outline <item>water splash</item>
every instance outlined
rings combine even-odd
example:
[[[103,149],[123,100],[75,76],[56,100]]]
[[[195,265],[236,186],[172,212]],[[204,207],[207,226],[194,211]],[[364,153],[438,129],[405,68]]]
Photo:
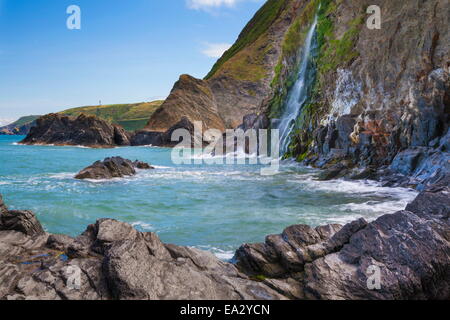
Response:
[[[303,47],[303,51],[296,82],[290,90],[284,106],[284,111],[277,128],[280,130],[280,154],[283,155],[287,153],[291,140],[291,134],[295,127],[296,121],[309,98],[311,89],[316,77],[316,71],[315,60],[317,53],[317,49],[318,45],[317,40],[316,33],[318,18],[316,16],[312,25],[308,33]]]

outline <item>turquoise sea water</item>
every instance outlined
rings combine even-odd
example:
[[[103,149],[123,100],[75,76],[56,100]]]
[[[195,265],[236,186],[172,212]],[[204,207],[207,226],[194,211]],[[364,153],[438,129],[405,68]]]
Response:
[[[403,189],[382,188],[373,182],[351,182],[339,180],[328,182],[314,181],[316,171],[293,164],[283,164],[280,174],[273,176],[260,176],[260,166],[250,165],[174,165],[171,160],[171,150],[163,148],[135,147],[108,149],[91,149],[75,147],[29,146],[16,145],[23,137],[0,136],[0,192],[10,209],[32,210],[36,213],[47,231],[75,236],[84,231],[87,226],[100,218],[112,218],[133,224],[138,230],[156,232],[164,242],[210,250],[223,259],[231,258],[233,251],[245,242],[262,242],[267,234],[279,233],[286,227],[293,224],[309,224],[314,226],[331,223],[345,223],[361,217],[371,220],[383,214],[390,213],[403,209],[416,195],[415,191]],[[133,160],[138,159],[156,165],[156,170],[139,172],[135,177],[96,182],[74,180],[73,176],[81,169],[108,156],[120,156]]]

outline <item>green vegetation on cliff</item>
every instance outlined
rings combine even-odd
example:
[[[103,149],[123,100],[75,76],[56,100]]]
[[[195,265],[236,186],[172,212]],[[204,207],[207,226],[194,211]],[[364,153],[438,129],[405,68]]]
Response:
[[[89,106],[70,109],[60,112],[62,114],[73,116],[77,116],[81,114],[94,115],[109,122],[121,125],[125,130],[130,131],[138,130],[144,128],[151,116],[161,105],[164,101],[152,101],[154,102],[149,102],[130,104],[100,105],[102,106]]]
[[[17,128],[30,123],[34,121],[40,117],[39,115],[32,115],[28,116],[25,116],[20,118],[16,121],[8,125],[8,127],[13,127]]]
[[[316,80],[312,88],[307,102],[304,106],[296,124],[296,129],[292,135],[292,140],[287,157],[295,157],[299,162],[308,157],[313,140],[312,128],[317,126],[320,121],[329,110],[322,98],[322,90],[326,76],[349,63],[359,55],[355,47],[364,19],[363,12],[347,23],[347,30],[338,37],[335,32],[334,23],[336,11],[343,0],[312,0],[307,3],[289,29],[283,41],[283,52],[275,69],[275,77],[272,83],[272,88],[276,92],[270,104],[270,118],[277,118],[281,115],[286,97],[295,80],[298,70],[299,49],[304,41],[315,16],[317,13],[317,29],[316,33],[318,46],[317,64],[317,73]]]
[[[224,53],[222,57],[218,60],[209,73],[205,78],[205,80],[209,79],[217,73],[224,65],[228,61],[239,53],[253,44],[259,39],[264,36],[269,28],[281,14],[286,4],[290,0],[268,0],[249,22],[238,37],[238,39],[232,47]],[[251,68],[250,72],[245,72],[245,74],[254,76],[257,80],[265,76],[266,72],[267,71],[258,69],[256,64],[245,58],[247,55],[233,61],[234,70],[242,70],[242,68]],[[256,52],[252,52],[252,57],[265,56]],[[237,78],[239,78],[241,74],[237,74]],[[256,60],[260,60],[257,57]]]

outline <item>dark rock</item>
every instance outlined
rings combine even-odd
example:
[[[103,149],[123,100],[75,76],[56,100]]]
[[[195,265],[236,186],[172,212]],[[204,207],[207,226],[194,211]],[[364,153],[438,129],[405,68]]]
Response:
[[[16,233],[0,232],[0,252],[12,252],[22,257],[29,256],[32,261],[45,263],[45,268],[36,270],[36,267],[28,268],[20,260],[16,261],[8,254],[0,256],[0,299],[58,299],[81,300],[122,299],[150,299],[154,300],[175,299],[190,299],[194,300],[215,299],[233,300],[240,299],[288,299],[266,284],[252,280],[238,271],[234,265],[219,261],[213,254],[190,248],[163,244],[155,234],[139,232],[127,224],[109,219],[103,219],[88,227],[84,233],[75,239],[53,235],[47,238],[32,238],[24,235],[20,239]],[[70,276],[74,274],[74,270],[79,270],[79,287],[73,288],[68,285]],[[56,259],[58,253],[51,250],[64,250],[69,257],[68,261]],[[296,292],[290,285],[285,283],[284,287],[287,292]],[[43,258],[33,258],[32,256],[47,256]]]
[[[265,114],[257,114],[253,113],[245,116],[244,115],[243,122],[237,129],[241,129],[245,131],[252,129],[257,130],[263,129],[267,129],[269,126],[269,120]]]
[[[4,204],[2,196],[0,194],[0,215],[5,214],[3,213],[7,213],[8,210],[5,204]]]
[[[427,149],[423,147],[421,148],[409,149],[399,153],[393,161],[391,165],[391,171],[398,172],[404,175],[411,175],[415,170],[419,164],[425,157]]]
[[[356,122],[355,117],[350,115],[345,115],[340,117],[336,120],[336,129],[338,133],[338,138],[336,142],[338,147],[336,148],[344,150],[346,156],[349,153],[352,143],[350,136],[354,129]]]
[[[375,168],[371,167],[367,167],[365,168],[357,169],[353,171],[349,178],[353,180],[375,180],[377,177],[377,171]]]
[[[280,235],[268,236],[264,244],[244,244],[235,254],[236,265],[220,261],[211,254],[191,248],[163,244],[155,234],[138,232],[128,224],[109,219],[98,220],[96,224],[89,226],[83,234],[75,238],[32,232],[23,233],[15,231],[20,224],[14,224],[13,230],[7,229],[0,232],[0,299],[153,299],[223,299],[227,300],[246,299],[450,299],[450,286],[449,187],[444,185],[437,185],[422,193],[405,211],[383,216],[369,224],[362,219],[342,227],[338,225],[321,226],[314,229],[304,225],[290,226]],[[76,290],[67,286],[70,268],[80,268],[80,287]],[[380,288],[371,289],[368,284],[374,268],[380,268]],[[59,254],[54,250],[65,251],[70,260],[66,261],[57,258]],[[37,262],[42,266],[37,271],[33,264]],[[31,264],[21,263],[30,260]]]
[[[36,126],[32,128],[26,138],[20,143],[33,145],[34,144],[71,145],[78,145],[90,147],[109,147],[130,145],[129,134],[122,128],[116,125],[109,123],[94,116],[88,116],[83,114],[77,117],[71,117],[58,114],[48,114],[36,120]]]
[[[131,138],[131,145],[136,146],[163,146],[164,144],[163,137],[164,133],[160,132],[155,132],[144,130],[140,130],[135,133]]]
[[[31,211],[8,211],[2,201],[0,196],[0,230],[11,231],[17,231],[22,233],[28,236],[39,236],[45,233],[41,225],[35,216]]]
[[[284,277],[291,273],[299,272],[303,271],[304,265],[308,262],[312,261],[310,250],[315,251],[322,250],[325,255],[324,243],[332,238],[335,234],[341,230],[341,226],[337,225],[322,226],[314,229],[306,225],[295,225],[285,229],[281,235],[272,235],[267,237],[265,244],[246,244],[242,246],[237,250],[233,260],[241,270],[252,275],[261,275],[278,278]]]
[[[320,240],[313,236],[309,228],[295,226],[282,237],[271,236],[264,244],[246,244],[236,252],[235,261],[242,271],[249,274],[261,274],[276,279],[284,284],[286,280],[294,278],[300,290],[295,296],[307,299],[450,299],[450,250],[449,223],[450,199],[448,186],[437,186],[420,194],[415,201],[408,206],[407,210],[390,215],[386,215],[369,224],[362,219],[349,224],[342,228],[336,227],[333,232]],[[373,289],[368,286],[374,269],[379,268],[381,287]],[[272,280],[272,285],[282,291],[284,286]],[[305,232],[307,241],[295,234]],[[293,262],[286,266],[286,256]],[[290,238],[289,233],[297,236]],[[273,239],[277,239],[275,246]],[[284,245],[279,242],[284,241]]]
[[[427,186],[441,183],[449,177],[450,173],[450,153],[439,150],[423,147],[415,147],[417,148],[408,149],[398,154],[390,167],[390,172],[385,173],[383,180],[395,180],[398,182],[392,185],[403,186],[414,186],[420,191],[426,190]],[[399,174],[403,175],[403,177],[397,175]]]
[[[368,223],[362,218],[346,225],[342,228],[325,243],[327,253],[335,252],[341,249],[344,245],[348,243],[351,237],[359,231],[365,228]]]
[[[64,235],[59,235],[53,234],[48,237],[46,245],[48,248],[64,252],[67,252],[68,248],[73,244],[74,240],[74,239],[68,236]]]
[[[427,215],[436,216],[447,220],[450,216],[450,189],[449,184],[445,184],[447,185],[437,186],[423,192],[411,203],[406,207],[406,210],[416,214],[416,215],[421,216]]]
[[[439,143],[439,147],[440,151],[445,152],[450,152],[450,129],[448,129],[446,135],[445,135],[440,139]]]
[[[155,168],[151,166],[147,163],[140,161],[136,160],[133,164],[134,167],[138,169],[144,170],[148,170],[153,169]]]
[[[323,181],[331,180],[345,176],[348,172],[348,167],[340,163],[335,165],[334,165],[329,168],[324,170],[319,174],[318,179],[318,180]]]
[[[199,136],[195,136],[194,124],[186,117],[182,117],[181,120],[164,132],[160,132],[150,131],[146,129],[136,132],[131,139],[131,144],[134,146],[138,146],[147,145],[163,147],[174,147],[181,144],[183,146],[190,147],[197,143],[201,146],[203,146],[202,136],[202,132],[199,132]],[[172,136],[178,130],[185,130],[186,137],[189,137],[190,141],[183,141],[184,138]],[[171,140],[174,138],[174,141]]]
[[[92,179],[96,180],[101,179],[109,179],[127,176],[131,176],[136,174],[135,168],[142,169],[155,169],[148,164],[137,160],[133,162],[127,159],[124,159],[120,157],[114,157],[110,158],[107,158],[103,161],[97,161],[92,165],[80,171],[75,177],[75,179]]]
[[[445,220],[435,220],[429,217],[423,219],[409,212],[405,211],[390,215],[385,215],[351,237],[350,242],[340,251],[318,259],[305,267],[305,277],[304,284],[305,296],[309,299],[448,299],[449,295],[450,275],[448,271],[449,263],[449,242],[441,237],[449,226]],[[369,278],[372,274],[369,267],[377,266],[381,272],[379,290],[371,290],[368,286]]]

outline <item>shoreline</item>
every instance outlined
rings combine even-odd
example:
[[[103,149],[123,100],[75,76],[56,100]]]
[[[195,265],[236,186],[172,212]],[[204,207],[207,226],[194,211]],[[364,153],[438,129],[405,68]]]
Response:
[[[1,257],[0,269],[13,268],[14,281],[1,278],[0,299],[60,299],[90,300],[105,299],[221,299],[225,300],[280,299],[449,299],[450,276],[438,270],[450,270],[450,242],[441,237],[449,230],[450,199],[448,186],[436,186],[423,192],[403,211],[383,216],[368,224],[363,218],[345,226],[329,225],[313,229],[305,225],[298,225],[287,228],[282,235],[267,237],[265,244],[245,244],[235,253],[234,264],[223,262],[213,255],[204,251],[162,243],[154,233],[140,233],[128,224],[109,219],[102,219],[89,226],[83,234],[75,238],[45,233],[33,213],[26,211],[8,211],[1,201],[0,238],[0,247],[22,257],[63,252],[68,261],[49,258],[41,260],[41,268],[30,275],[23,265],[11,263],[11,253]],[[387,283],[378,292],[364,288],[364,270],[369,260],[385,269]],[[70,290],[66,287],[64,271],[69,266],[77,266],[83,271],[82,278],[87,277],[78,291]],[[420,287],[425,279],[432,279],[435,284],[441,283],[439,288],[428,288]],[[212,292],[194,290],[206,284],[215,288]],[[50,275],[56,281],[50,285],[46,280]],[[160,287],[156,284],[173,283],[170,287]],[[156,270],[167,269],[168,273],[159,274]],[[398,274],[392,279],[391,270],[397,270]],[[394,284],[398,281],[402,282],[400,286]],[[332,264],[335,269],[329,269]]]

